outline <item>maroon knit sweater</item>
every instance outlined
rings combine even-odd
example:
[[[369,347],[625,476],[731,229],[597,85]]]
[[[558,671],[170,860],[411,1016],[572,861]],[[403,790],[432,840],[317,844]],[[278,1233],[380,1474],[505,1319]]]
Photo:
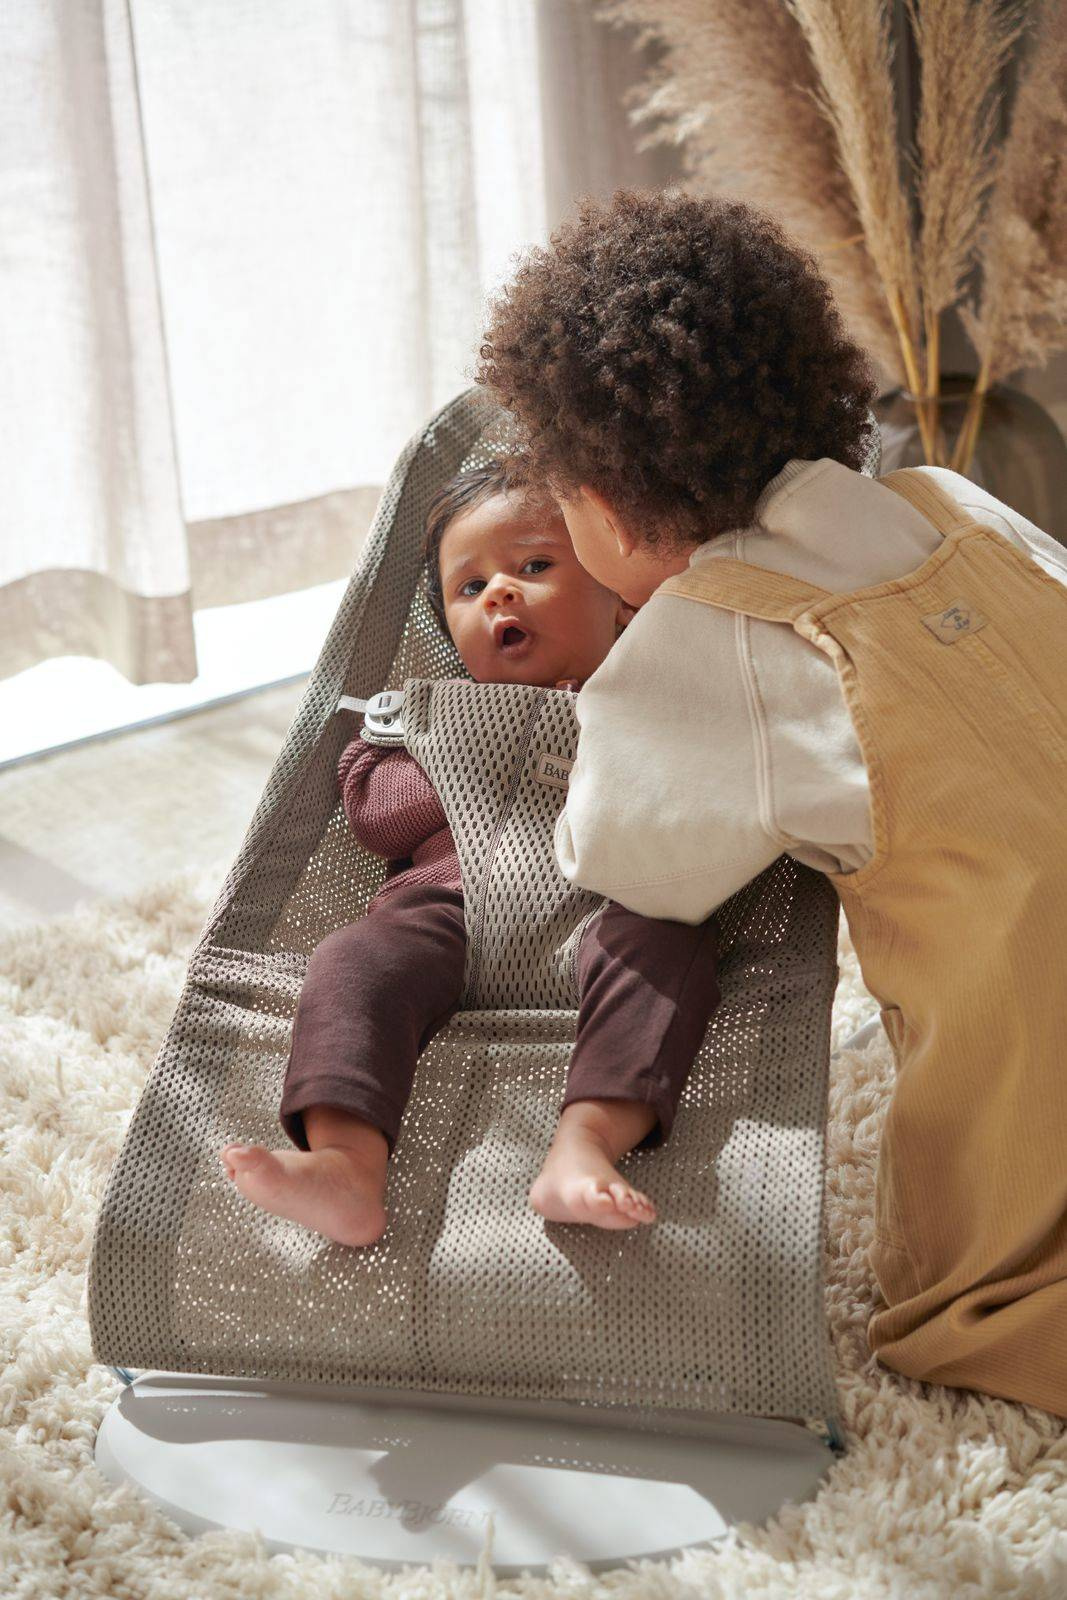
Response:
[[[389,862],[386,880],[374,899],[379,900],[407,885],[437,885],[458,890],[463,889],[458,856],[439,796],[417,762],[404,747],[377,747],[358,737],[343,750],[338,769],[343,805],[348,821],[361,845]]]

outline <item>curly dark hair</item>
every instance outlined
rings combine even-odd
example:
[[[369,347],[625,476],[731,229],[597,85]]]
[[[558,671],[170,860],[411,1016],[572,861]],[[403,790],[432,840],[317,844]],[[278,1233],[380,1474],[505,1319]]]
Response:
[[[583,484],[598,490],[653,544],[691,545],[749,521],[764,485],[791,459],[831,457],[858,470],[864,459],[876,382],[867,354],[848,338],[831,292],[813,257],[791,240],[770,216],[740,201],[682,193],[618,190],[609,202],[583,199],[575,217],[521,259],[511,281],[492,302],[476,377],[518,421],[534,471],[565,501]]]

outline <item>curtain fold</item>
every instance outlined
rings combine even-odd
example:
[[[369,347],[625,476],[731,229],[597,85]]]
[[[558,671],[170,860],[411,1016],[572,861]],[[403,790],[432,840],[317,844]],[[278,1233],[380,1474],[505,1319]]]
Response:
[[[0,674],[10,674],[56,652],[103,655],[134,681],[184,681],[195,674],[188,560],[180,503],[136,69],[128,13],[119,0],[87,5],[33,4],[10,8],[6,17],[0,114],[0,364],[7,386],[4,427],[0,431]]]
[[[0,676],[57,653],[107,658],[134,683],[190,680],[196,674],[192,609],[266,597],[347,574],[397,450],[427,415],[470,380],[487,294],[506,276],[514,253],[544,238],[579,192],[662,180],[664,155],[636,156],[620,95],[642,68],[627,39],[598,25],[574,0],[272,0],[271,7],[206,6],[197,0],[28,0],[9,15],[0,104],[0,357],[15,399],[0,450]]]

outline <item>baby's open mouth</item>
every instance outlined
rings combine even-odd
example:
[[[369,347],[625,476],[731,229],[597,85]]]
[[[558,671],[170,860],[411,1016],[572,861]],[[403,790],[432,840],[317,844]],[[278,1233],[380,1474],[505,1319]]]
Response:
[[[523,654],[532,643],[532,635],[515,622],[500,618],[494,627],[494,641],[501,654],[511,657]]]

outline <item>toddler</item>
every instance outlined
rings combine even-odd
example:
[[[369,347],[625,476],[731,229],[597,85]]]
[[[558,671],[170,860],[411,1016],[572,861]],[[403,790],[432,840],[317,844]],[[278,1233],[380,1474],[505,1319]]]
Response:
[[[296,1150],[226,1144],[219,1156],[242,1194],[255,1203],[351,1246],[371,1244],[387,1227],[383,1201],[387,1170],[419,1054],[460,1007],[467,938],[459,861],[440,798],[414,758],[402,747],[379,747],[357,738],[344,749],[339,766],[343,806],[360,843],[389,860],[386,880],[361,920],[328,936],[312,954],[296,1015],[279,1119]],[[586,925],[577,954],[579,1006],[576,1040],[556,1132],[528,1201],[545,1219],[619,1229],[654,1222],[654,1205],[616,1171],[617,1160],[636,1145],[655,1145],[668,1138],[679,1096],[719,995],[716,972],[717,928],[712,917],[696,925],[644,917],[610,901]],[[427,524],[427,571],[430,600],[473,680],[576,689],[601,665],[633,610],[583,570],[555,504],[536,494],[520,463],[510,460],[459,475],[434,497]]]
[[[846,914],[866,986],[878,1002],[899,1069],[879,1151],[870,1260],[883,1297],[867,1331],[879,1360],[906,1376],[1020,1400],[1067,1418],[1067,1074],[1064,1070],[1064,951],[1067,946],[1067,551],[1016,511],[952,470],[927,465],[875,480],[863,473],[876,380],[864,351],[849,338],[816,261],[752,206],[710,196],[620,191],[609,203],[587,202],[546,248],[531,251],[494,305],[478,375],[522,424],[531,470],[552,485],[582,564],[640,612],[578,697],[579,753],[554,839],[563,876],[647,915],[701,922],[784,851],[831,878]],[[620,796],[620,761],[633,776]]]

